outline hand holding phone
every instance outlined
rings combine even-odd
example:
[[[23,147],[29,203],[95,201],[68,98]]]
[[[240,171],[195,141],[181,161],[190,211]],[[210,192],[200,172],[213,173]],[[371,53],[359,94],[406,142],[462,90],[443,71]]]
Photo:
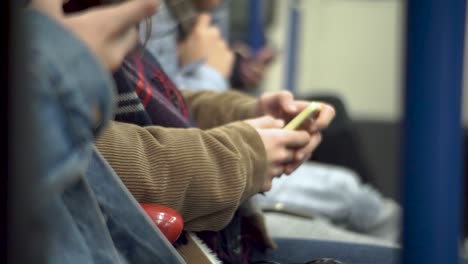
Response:
[[[307,107],[303,110],[287,124],[284,128],[285,129],[290,130],[294,130],[300,127],[306,120],[312,116],[312,117],[316,117],[319,113],[323,105],[317,102],[311,102],[308,107]]]

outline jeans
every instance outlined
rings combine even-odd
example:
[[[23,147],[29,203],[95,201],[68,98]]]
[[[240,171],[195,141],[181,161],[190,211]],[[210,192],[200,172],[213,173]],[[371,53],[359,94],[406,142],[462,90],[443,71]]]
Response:
[[[49,258],[49,263],[165,263],[182,263],[183,261],[170,243],[166,240],[162,234],[145,215],[143,211],[97,151],[92,151],[89,164],[85,175],[77,181],[66,185],[62,193],[57,193],[45,211],[53,228],[50,228],[51,242]]]
[[[279,263],[283,264],[294,263],[306,263],[314,259],[321,258],[333,258],[345,264],[396,264],[400,263],[401,250],[397,248],[385,247],[362,244],[358,244],[319,240],[313,240],[291,239],[284,238],[275,240],[278,246],[277,250],[268,250],[264,252],[260,251],[253,251],[250,258],[255,261],[269,261],[273,263]],[[467,264],[468,261],[461,258],[459,263]]]
[[[270,250],[263,252],[258,251],[253,253],[253,259],[258,260],[272,260],[281,264],[292,263],[305,263],[314,259],[321,258],[332,258],[347,264],[395,264],[399,263],[399,250],[395,248],[391,248],[367,245],[318,240],[284,239],[276,239],[275,241],[278,245],[278,250]]]
[[[112,115],[113,109],[114,88],[110,76],[97,62],[84,45],[71,34],[52,19],[38,12],[29,10],[24,14],[27,21],[28,31],[34,45],[25,51],[29,60],[26,73],[31,80],[29,87],[33,99],[31,107],[36,133],[31,135],[35,140],[33,146],[36,152],[36,169],[34,175],[28,175],[29,183],[33,186],[29,201],[34,203],[18,206],[29,206],[24,212],[27,223],[24,228],[43,235],[40,239],[43,257],[51,264],[116,263],[185,263],[181,257],[152,222],[105,161],[93,146],[93,138],[105,125]]]

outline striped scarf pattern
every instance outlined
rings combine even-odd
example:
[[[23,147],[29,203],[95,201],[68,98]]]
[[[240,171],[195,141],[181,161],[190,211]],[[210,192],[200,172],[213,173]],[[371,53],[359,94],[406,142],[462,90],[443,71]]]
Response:
[[[192,127],[186,105],[182,96],[168,76],[162,71],[158,61],[145,51],[139,50],[126,58],[122,66],[114,75],[118,93],[118,104],[115,119],[117,121],[135,124],[142,126],[156,125],[167,127]]]

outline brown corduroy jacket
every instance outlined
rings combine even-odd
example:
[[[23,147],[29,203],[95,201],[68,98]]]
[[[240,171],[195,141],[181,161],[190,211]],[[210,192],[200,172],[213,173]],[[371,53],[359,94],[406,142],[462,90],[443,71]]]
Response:
[[[156,203],[176,209],[184,219],[186,231],[218,231],[228,224],[236,210],[253,195],[258,193],[263,183],[267,165],[265,149],[260,137],[254,128],[239,120],[247,119],[253,117],[255,99],[240,93],[232,91],[220,94],[215,92],[183,92],[189,109],[199,128],[167,128],[155,126],[141,127],[130,124],[114,122],[98,137],[96,144],[99,150],[137,200],[142,203]],[[179,248],[179,252],[184,256],[188,263],[211,263],[208,259],[202,258],[203,254],[194,242],[189,238],[190,243]],[[274,245],[266,233],[261,215],[252,219],[262,232],[267,246],[273,247]]]

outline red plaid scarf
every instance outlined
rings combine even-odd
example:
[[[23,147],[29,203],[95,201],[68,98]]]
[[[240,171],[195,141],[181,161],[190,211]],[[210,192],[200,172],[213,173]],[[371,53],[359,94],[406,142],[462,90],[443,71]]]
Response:
[[[150,125],[156,125],[168,127],[190,127],[189,116],[185,103],[180,93],[168,76],[164,73],[156,60],[145,51],[142,52],[135,52],[126,59],[121,69],[114,74],[118,92],[118,108],[116,114],[116,120],[145,126]]]

